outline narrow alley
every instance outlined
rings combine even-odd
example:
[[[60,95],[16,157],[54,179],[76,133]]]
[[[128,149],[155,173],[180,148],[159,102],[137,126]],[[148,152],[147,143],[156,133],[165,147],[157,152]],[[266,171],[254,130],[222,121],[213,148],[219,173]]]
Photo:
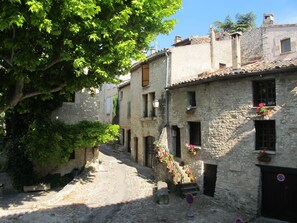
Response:
[[[177,222],[203,222],[207,223],[212,222],[234,222],[237,218],[246,219],[238,213],[232,211],[225,207],[221,207],[212,199],[202,195],[198,196],[193,205],[194,217],[189,219],[187,217],[188,206],[184,200],[172,194],[170,196],[170,203],[167,205],[160,205],[156,204],[153,194],[154,186],[151,169],[138,165],[131,161],[127,153],[113,150],[107,147],[102,147],[100,150],[99,163],[94,166],[92,170],[76,179],[60,191],[56,192],[55,191],[39,193],[23,193],[16,196],[8,197],[4,197],[1,205],[0,214],[0,223],[75,223],[134,223]]]

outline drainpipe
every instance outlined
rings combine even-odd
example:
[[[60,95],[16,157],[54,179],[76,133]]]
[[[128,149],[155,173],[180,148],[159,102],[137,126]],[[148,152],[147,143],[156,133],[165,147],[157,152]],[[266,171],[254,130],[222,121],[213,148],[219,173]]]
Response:
[[[166,125],[164,126],[168,127],[169,125],[169,108],[170,102],[169,104],[170,96],[168,88],[167,90],[169,79],[168,81],[169,77],[169,56],[168,49],[165,54],[166,56],[166,78],[165,82],[166,96],[165,94],[166,100],[165,98],[166,102]]]

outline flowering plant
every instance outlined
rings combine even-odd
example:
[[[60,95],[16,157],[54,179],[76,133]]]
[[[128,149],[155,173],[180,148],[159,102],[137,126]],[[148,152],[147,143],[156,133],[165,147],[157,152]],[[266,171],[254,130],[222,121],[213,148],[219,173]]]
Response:
[[[259,152],[257,159],[260,161],[265,162],[270,162],[271,160],[271,158],[267,152],[266,153],[267,148],[262,148]]]
[[[260,115],[266,115],[268,111],[266,107],[265,109],[266,104],[264,103],[259,103],[259,104],[256,109],[256,113]]]
[[[201,148],[197,146],[190,144],[186,144],[186,147],[189,153],[196,156],[198,154],[198,150],[202,149]]]

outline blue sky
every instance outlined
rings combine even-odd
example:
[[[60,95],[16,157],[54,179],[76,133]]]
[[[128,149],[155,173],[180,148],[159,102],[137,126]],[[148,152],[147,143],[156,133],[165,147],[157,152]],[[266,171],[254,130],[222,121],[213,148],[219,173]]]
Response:
[[[182,7],[173,17],[178,20],[178,21],[173,31],[171,31],[169,35],[159,35],[154,43],[150,45],[155,45],[158,50],[170,47],[173,43],[174,37],[178,35],[182,37],[182,39],[197,35],[199,36],[208,34],[210,25],[217,20],[224,21],[227,15],[230,15],[234,22],[236,13],[244,14],[252,11],[257,15],[256,21],[257,27],[261,26],[264,13],[273,13],[275,18],[275,23],[278,24],[297,23],[297,0],[211,0],[207,1],[197,0],[183,0]]]

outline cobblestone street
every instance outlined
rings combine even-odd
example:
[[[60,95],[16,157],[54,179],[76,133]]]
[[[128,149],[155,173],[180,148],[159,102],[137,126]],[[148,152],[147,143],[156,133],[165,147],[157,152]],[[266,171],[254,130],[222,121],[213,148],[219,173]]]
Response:
[[[215,203],[214,199],[201,195],[197,197],[193,205],[194,219],[186,219],[188,208],[186,202],[182,199],[172,194],[170,196],[170,201],[169,205],[158,205],[154,200],[153,191],[155,184],[152,177],[151,169],[136,164],[131,161],[126,153],[112,150],[108,148],[102,148],[99,158],[99,164],[94,165],[92,169],[73,181],[60,191],[54,191],[38,193],[22,193],[17,195],[5,196],[1,204],[0,215],[0,223],[35,223],[39,222],[46,223],[83,223],[81,222],[90,223],[116,223],[143,222],[147,223],[164,222],[172,223],[177,222],[221,222],[223,223],[234,222],[238,217],[247,222],[248,218],[225,207],[221,207]],[[255,222],[279,222],[261,219]]]

